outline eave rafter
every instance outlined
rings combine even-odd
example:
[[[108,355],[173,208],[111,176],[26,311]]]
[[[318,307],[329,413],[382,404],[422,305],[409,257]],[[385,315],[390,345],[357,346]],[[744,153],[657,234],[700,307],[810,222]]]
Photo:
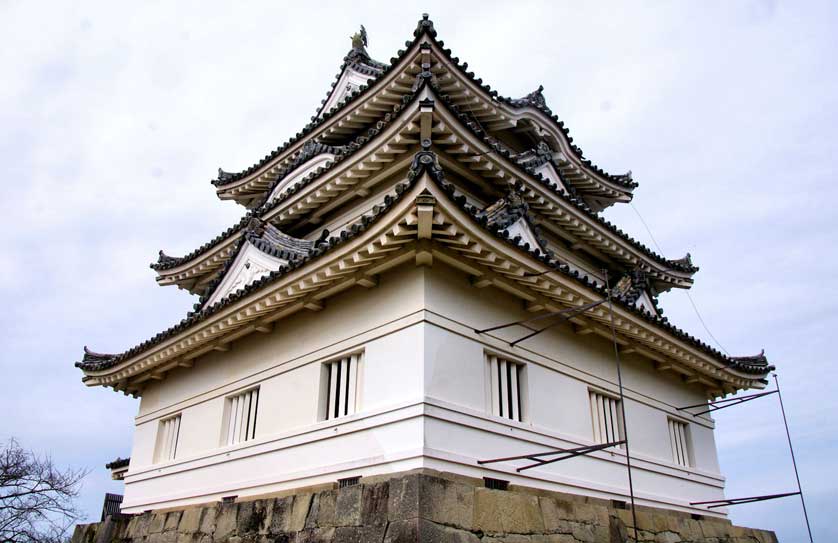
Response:
[[[170,370],[191,366],[198,357],[214,350],[224,350],[235,340],[250,333],[271,331],[276,321],[297,311],[321,309],[327,298],[355,285],[374,286],[381,272],[411,260],[422,265],[432,264],[436,258],[472,275],[475,286],[494,285],[525,301],[533,309],[553,310],[584,305],[602,297],[595,285],[556,268],[533,255],[531,251],[489,233],[456,201],[455,188],[428,173],[438,173],[428,162],[437,162],[433,154],[426,153],[415,160],[407,181],[399,186],[396,198],[391,200],[370,219],[341,242],[298,267],[269,276],[249,290],[210,309],[210,315],[154,346],[101,370],[84,370],[87,385],[110,386],[128,393],[140,394],[146,381],[163,379]],[[763,385],[758,376],[746,374],[688,344],[623,307],[615,306],[614,323],[622,347],[674,368],[708,386],[708,393],[717,394]],[[610,313],[601,306],[577,320],[576,324],[598,332],[610,323]],[[429,158],[421,170],[417,171],[417,160]]]

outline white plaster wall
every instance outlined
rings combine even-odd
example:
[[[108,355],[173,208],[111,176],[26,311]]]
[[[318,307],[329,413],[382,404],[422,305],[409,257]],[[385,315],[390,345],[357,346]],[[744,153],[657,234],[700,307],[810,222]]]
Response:
[[[486,334],[476,335],[473,330],[532,317],[517,299],[495,288],[474,289],[466,277],[438,264],[427,272],[426,305],[431,323],[426,324],[426,397],[447,406],[471,409],[512,429],[511,437],[529,430],[560,440],[565,448],[594,444],[589,399],[589,389],[614,393],[618,392],[613,344],[596,335],[577,335],[568,324],[553,328],[511,349],[507,343],[530,332],[519,326]],[[623,379],[626,395],[626,415],[632,453],[640,467],[634,486],[652,502],[658,500],[688,508],[688,502],[721,497],[723,489],[710,420],[686,417],[676,408],[705,401],[701,388],[684,384],[677,376],[657,371],[651,361],[635,355],[622,357]],[[470,422],[459,430],[452,424],[426,426],[425,446],[474,459],[521,454],[545,449],[546,441],[519,437],[519,442],[476,430]],[[489,352],[527,364],[526,408],[524,422],[514,422],[492,416],[487,401],[484,353]],[[553,479],[575,479],[577,484],[626,492],[627,484],[624,464],[597,460],[598,454],[555,464],[547,471]],[[667,417],[688,422],[694,465],[687,469],[673,463]]]
[[[329,481],[348,475],[370,475],[424,466],[478,476],[496,476],[528,485],[622,499],[628,486],[621,452],[600,452],[517,475],[513,465],[478,466],[478,459],[593,444],[588,389],[617,392],[613,345],[597,336],[576,334],[567,326],[556,327],[510,350],[507,341],[527,333],[522,327],[478,335],[474,329],[530,317],[519,300],[495,288],[475,289],[464,275],[438,263],[425,269],[410,263],[382,276],[378,288],[354,288],[329,300],[321,312],[302,312],[279,322],[271,334],[253,334],[234,343],[230,351],[212,353],[197,360],[193,368],[177,370],[143,392],[123,507],[128,512],[211,501],[226,495],[254,495]],[[623,358],[627,418],[635,466],[635,486],[643,504],[690,509],[687,502],[721,497],[724,481],[719,472],[711,421],[688,419],[695,466],[687,469],[672,463],[667,416],[681,417],[675,407],[703,401],[702,391],[655,369],[652,362],[633,355]],[[321,363],[362,349],[357,414],[334,421],[318,421]],[[484,354],[488,351],[527,364],[524,422],[511,421],[490,415]],[[261,387],[255,440],[222,448],[220,444],[225,397],[257,384]],[[154,443],[160,419],[179,412],[182,416],[177,458],[169,463],[153,464]]]

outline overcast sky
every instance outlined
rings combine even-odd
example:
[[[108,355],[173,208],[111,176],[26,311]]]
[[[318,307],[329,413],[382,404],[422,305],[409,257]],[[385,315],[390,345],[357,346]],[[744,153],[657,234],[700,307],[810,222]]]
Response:
[[[838,541],[833,515],[838,498],[836,365],[831,342],[838,327],[835,185],[838,114],[836,3],[755,1],[582,4],[578,2],[436,2],[255,4],[101,2],[45,3],[0,1],[0,167],[2,171],[0,279],[0,362],[4,383],[0,440],[14,435],[26,446],[53,455],[59,464],[91,468],[81,499],[92,520],[98,518],[104,491],[120,491],[102,465],[129,452],[136,401],[106,389],[85,389],[74,365],[85,344],[104,352],[123,350],[179,321],[195,300],[182,290],[156,287],[149,265],[161,248],[176,256],[197,247],[240,218],[242,207],[217,200],[209,181],[219,166],[234,172],[250,165],[303,128],[323,98],[359,24],[367,26],[370,54],[386,62],[409,39],[422,11],[428,11],[446,45],[499,93],[518,97],[543,84],[549,105],[567,124],[575,141],[595,163],[616,174],[631,169],[640,185],[634,202],[666,256],[678,259],[688,250],[701,268],[691,294],[711,332],[731,354],[755,354],[762,348],[778,367],[817,541]],[[717,440],[730,497],[793,491],[794,479],[775,396],[720,413]],[[793,498],[737,507],[731,515],[736,523],[777,530],[784,543],[806,539],[799,502]],[[711,342],[683,291],[661,296],[666,313],[674,323]],[[653,244],[633,208],[623,205],[606,215],[647,245]]]

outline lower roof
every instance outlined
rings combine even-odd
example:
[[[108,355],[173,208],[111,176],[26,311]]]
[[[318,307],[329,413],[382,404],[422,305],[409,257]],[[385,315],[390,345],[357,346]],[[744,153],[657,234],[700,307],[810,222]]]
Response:
[[[446,182],[435,154],[426,149],[415,156],[405,182],[396,185],[394,196],[387,196],[381,205],[336,237],[330,237],[305,256],[210,305],[189,313],[180,323],[121,353],[108,355],[85,350],[84,358],[75,365],[84,371],[86,383],[117,387],[160,369],[164,364],[181,363],[189,356],[222,339],[223,334],[241,336],[241,326],[255,327],[248,320],[226,315],[242,311],[252,319],[263,318],[303,298],[303,293],[293,293],[293,283],[272,294],[271,287],[287,281],[297,281],[312,292],[311,280],[304,280],[305,274],[316,270],[320,262],[356,240],[373,247],[366,234],[379,241],[389,235],[395,236],[395,245],[386,251],[393,251],[424,236],[415,216],[422,198],[435,200],[450,213],[460,214],[459,222],[482,238],[499,240],[512,247],[507,256],[521,272],[510,273],[503,281],[514,280],[520,285],[514,288],[545,293],[526,296],[544,301],[545,307],[580,306],[609,296],[609,291],[551,256],[516,239],[510,239],[506,232],[470,206],[453,185]],[[669,358],[726,383],[730,391],[764,384],[764,378],[773,369],[763,355],[756,357],[729,357],[672,325],[666,319],[634,306],[629,300],[614,298],[614,305],[619,314],[613,321],[623,340],[645,344],[644,351],[652,359]],[[590,314],[591,319],[607,323],[610,316],[601,310]],[[429,225],[426,236],[431,242],[434,233]],[[551,288],[565,291],[550,297]],[[354,268],[334,273],[353,273]],[[398,206],[402,214],[390,211]],[[402,228],[401,223],[410,224],[410,229]],[[320,275],[327,279],[329,274],[321,271]],[[255,302],[255,310],[246,309]],[[372,263],[377,259],[367,255]],[[452,240],[440,239],[441,244]],[[410,194],[415,200],[405,199]]]

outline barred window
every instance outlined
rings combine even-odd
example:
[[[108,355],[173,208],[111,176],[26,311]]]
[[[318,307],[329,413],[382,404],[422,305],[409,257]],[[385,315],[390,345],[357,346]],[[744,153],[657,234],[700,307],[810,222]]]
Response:
[[[250,440],[255,437],[256,423],[258,411],[259,387],[228,397],[226,401],[226,432],[224,436],[224,444],[230,445]]]
[[[179,414],[161,420],[158,427],[157,441],[155,451],[155,462],[164,462],[172,460],[176,457],[178,444],[181,415]]]
[[[362,354],[353,354],[323,364],[322,378],[323,382],[321,386],[324,390],[321,397],[326,400],[322,402],[321,415],[321,420],[329,420],[350,415],[356,413],[357,401],[358,371]]]
[[[677,464],[686,467],[690,467],[691,463],[689,451],[688,426],[687,423],[672,419],[668,419],[670,441],[673,461]]]
[[[593,434],[594,441],[601,443],[609,443],[623,440],[622,423],[622,418],[620,400],[598,392],[591,391],[589,392]]]
[[[525,364],[513,361],[487,353],[486,357],[489,367],[491,398],[491,413],[495,415],[517,421],[523,421],[523,389],[522,383],[525,369]]]

